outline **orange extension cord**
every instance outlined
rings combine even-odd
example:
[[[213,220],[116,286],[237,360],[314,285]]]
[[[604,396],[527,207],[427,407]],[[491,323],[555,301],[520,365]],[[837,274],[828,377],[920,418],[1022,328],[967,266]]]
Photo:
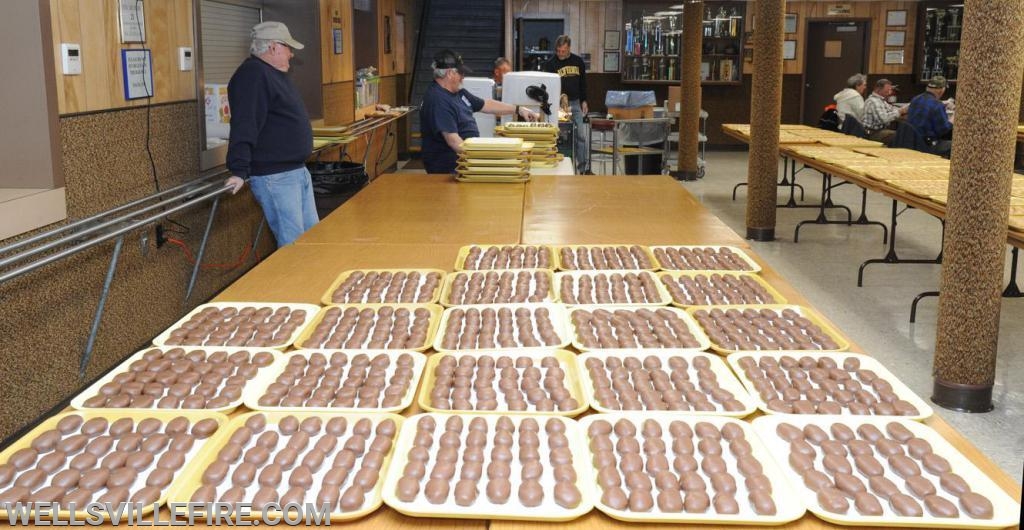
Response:
[[[215,269],[232,270],[241,267],[249,256],[254,250],[251,244],[247,244],[241,255],[235,263],[214,263],[201,265],[200,269]],[[194,265],[196,261],[194,256],[187,244],[182,241],[175,238],[168,237],[167,242],[175,245],[181,248],[184,254],[190,263]],[[256,256],[256,262],[259,263],[261,259],[257,251]]]

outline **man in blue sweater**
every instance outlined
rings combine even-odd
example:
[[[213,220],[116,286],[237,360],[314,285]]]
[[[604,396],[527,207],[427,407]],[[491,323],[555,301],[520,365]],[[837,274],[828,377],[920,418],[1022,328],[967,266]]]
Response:
[[[234,194],[243,187],[247,179],[251,185],[253,194],[262,209],[279,247],[289,244],[318,222],[310,175],[304,163],[312,152],[312,130],[309,118],[297,88],[287,74],[294,49],[302,49],[304,45],[293,39],[284,23],[268,21],[255,25],[252,32],[251,56],[240,65],[229,81],[228,94],[231,116],[231,125],[226,164],[232,175],[227,181]]]
[[[909,104],[906,119],[909,124],[915,127],[932,147],[932,153],[948,157],[951,151],[953,122],[949,116],[947,104],[941,100],[947,88],[947,79],[942,76],[933,76],[927,85],[926,91],[913,98]]]

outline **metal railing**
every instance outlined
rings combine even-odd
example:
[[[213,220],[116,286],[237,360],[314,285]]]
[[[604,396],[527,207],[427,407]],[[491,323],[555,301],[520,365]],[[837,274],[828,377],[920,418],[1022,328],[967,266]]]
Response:
[[[196,179],[78,220],[5,245],[0,246],[0,284],[11,280],[114,239],[115,243],[93,319],[88,339],[79,361],[79,377],[83,377],[93,354],[97,335],[125,238],[130,233],[163,220],[172,215],[212,201],[205,229],[193,266],[184,300],[187,304],[194,290],[220,198],[231,189],[222,182],[229,174],[221,168],[202,174]],[[254,248],[258,244],[263,225],[262,220],[253,243]]]

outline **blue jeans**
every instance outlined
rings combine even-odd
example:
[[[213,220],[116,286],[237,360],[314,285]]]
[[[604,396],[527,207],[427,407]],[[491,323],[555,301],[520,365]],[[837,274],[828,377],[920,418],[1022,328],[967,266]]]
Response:
[[[571,100],[570,104],[571,118],[575,125],[576,132],[575,147],[575,155],[576,159],[574,161],[577,174],[582,174],[590,169],[589,158],[589,147],[583,122],[584,114],[579,100]]]
[[[279,247],[290,244],[319,221],[315,205],[310,174],[305,166],[297,169],[284,172],[253,177],[249,180],[254,197],[260,205]]]

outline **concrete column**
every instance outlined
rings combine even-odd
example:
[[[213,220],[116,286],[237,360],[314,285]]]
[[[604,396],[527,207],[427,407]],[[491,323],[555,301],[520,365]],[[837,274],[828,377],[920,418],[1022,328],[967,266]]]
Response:
[[[756,22],[753,39],[754,58],[751,94],[751,133],[748,168],[748,190],[746,214],[747,238],[758,241],[770,241],[775,239],[778,162],[778,146],[781,105],[785,0],[758,0],[753,3]]]
[[[701,105],[701,85],[700,72],[702,48],[703,18],[703,0],[686,3],[683,10],[682,39],[680,113],[678,127],[679,132],[678,153],[678,170],[673,176],[680,180],[696,180],[698,173],[698,137],[700,120],[699,116]]]
[[[975,412],[991,411],[998,336],[1015,134],[1024,63],[1024,0],[967,0],[965,4],[951,167],[934,365],[933,401],[942,407]]]

